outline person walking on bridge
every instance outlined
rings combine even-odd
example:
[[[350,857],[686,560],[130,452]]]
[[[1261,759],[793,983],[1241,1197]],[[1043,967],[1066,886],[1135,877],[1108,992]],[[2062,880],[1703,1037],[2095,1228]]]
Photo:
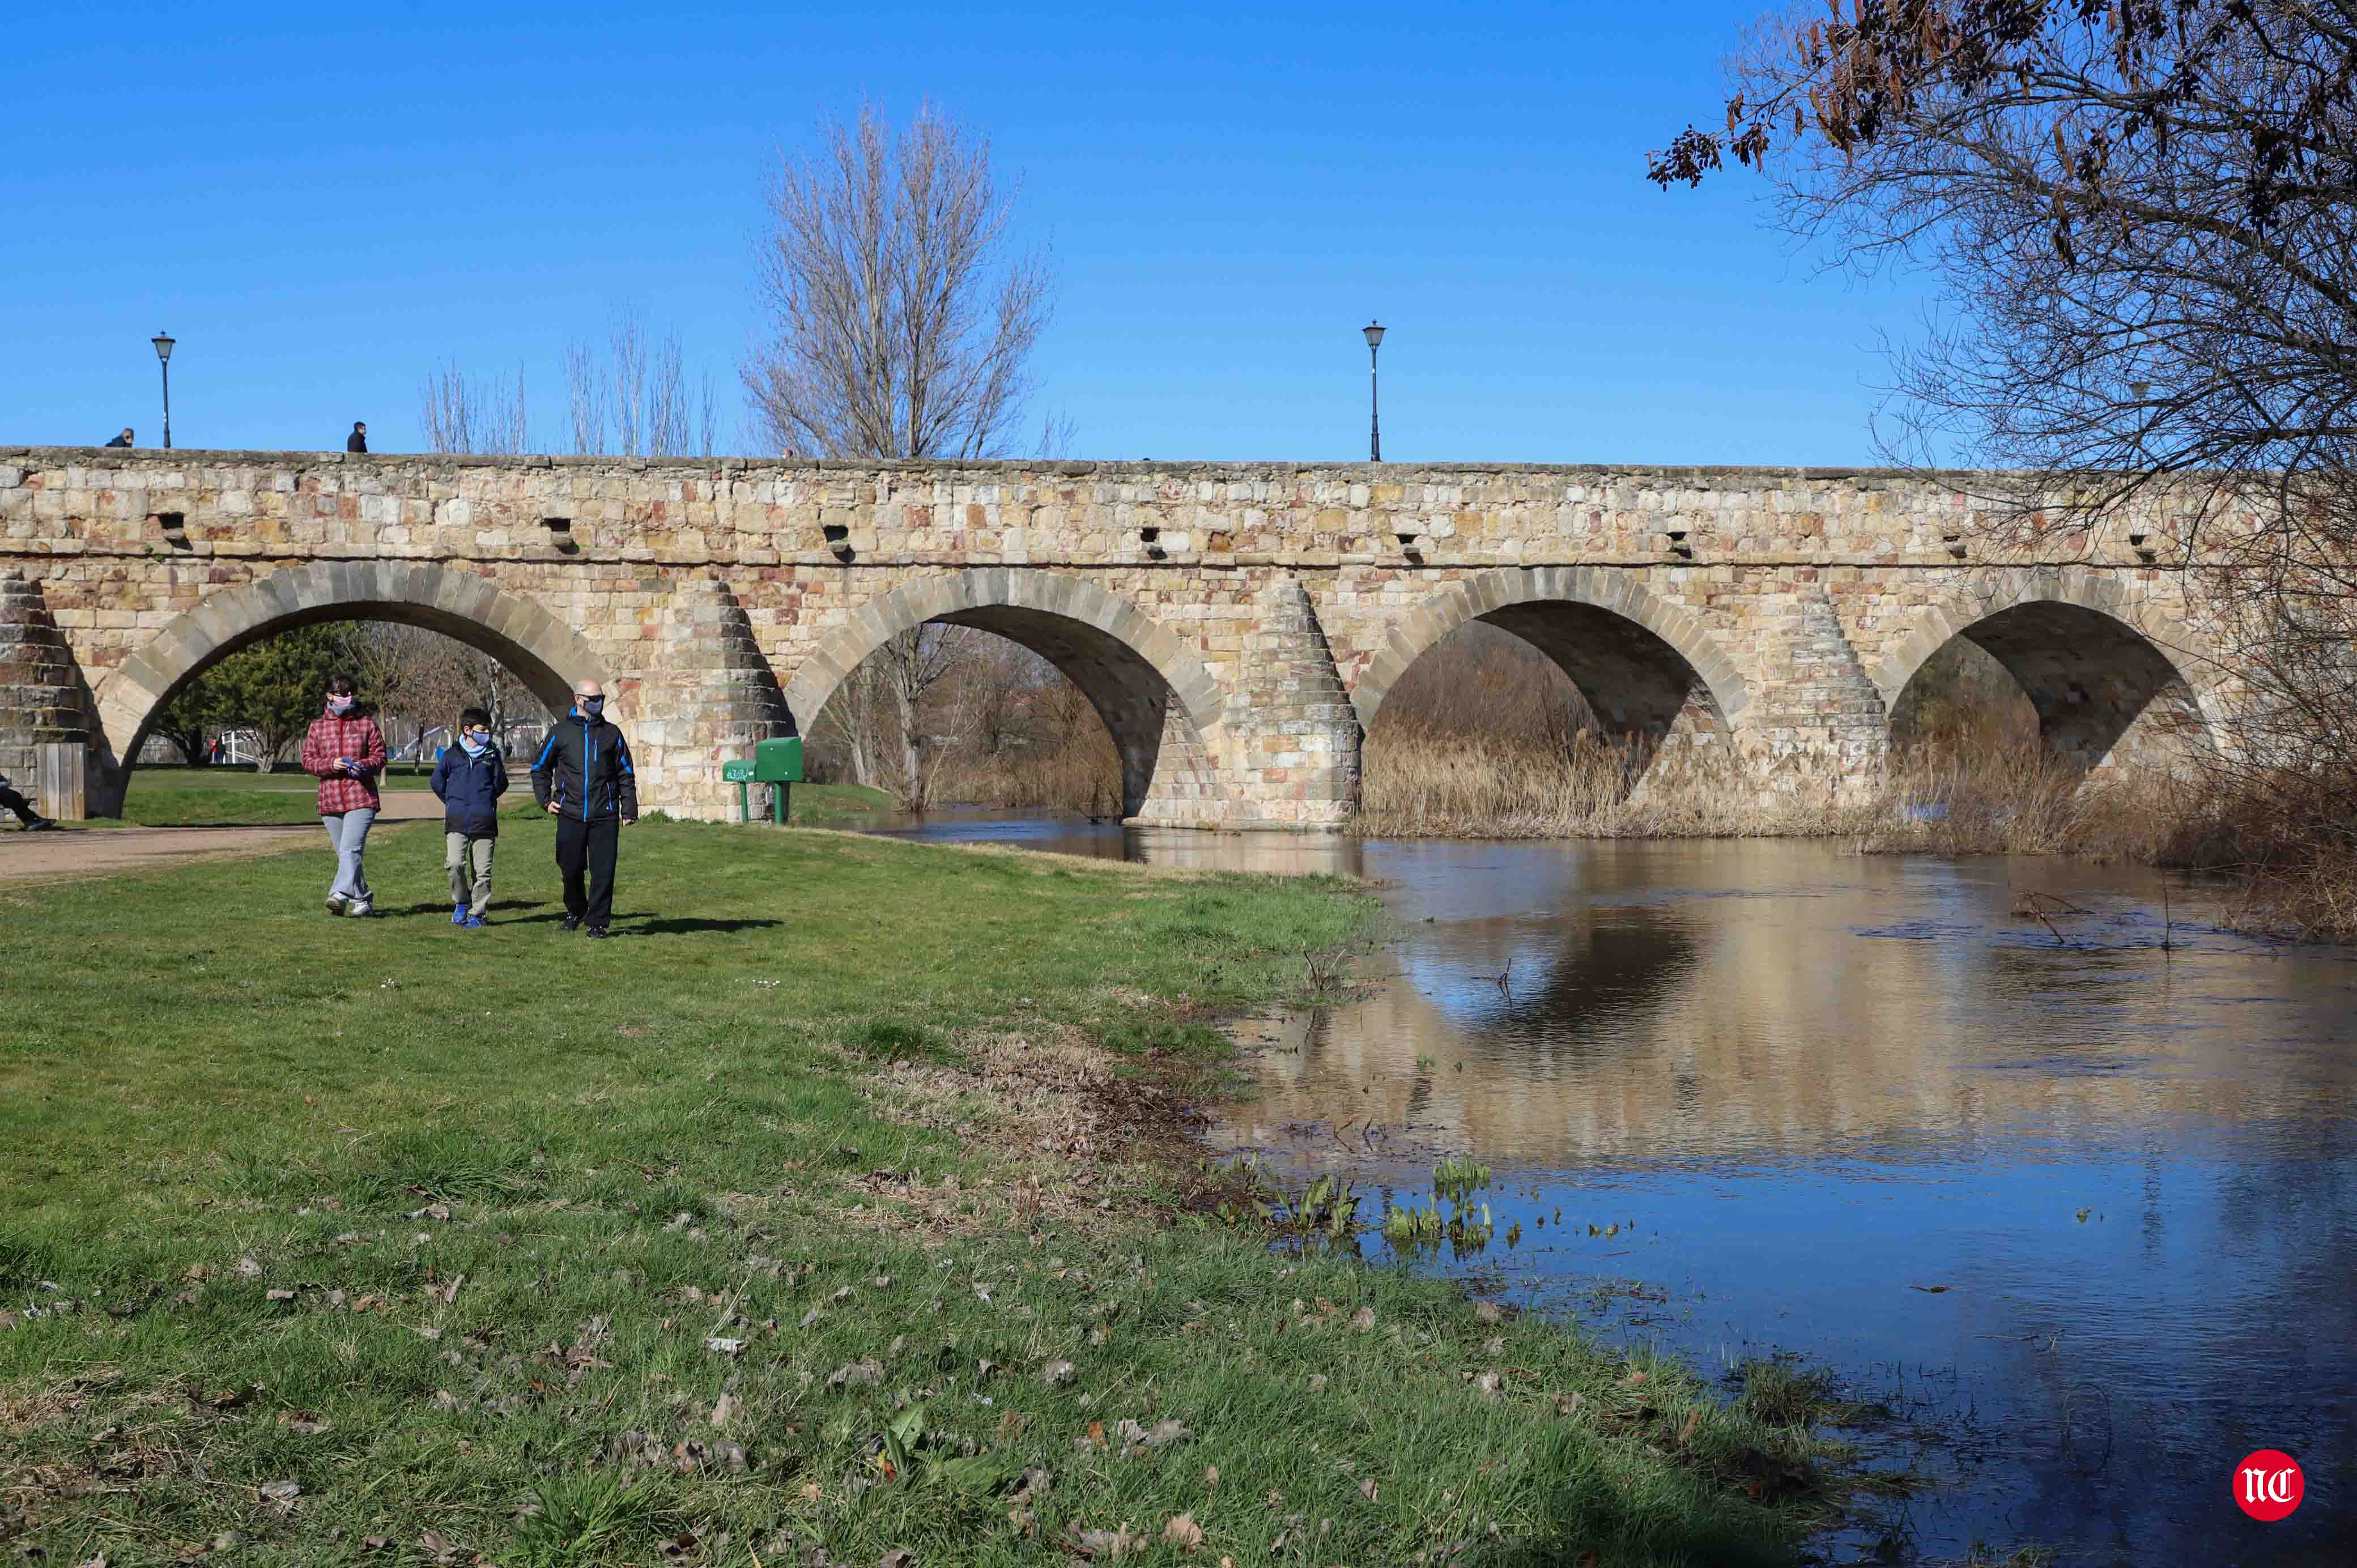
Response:
[[[638,815],[635,776],[622,733],[603,716],[605,699],[599,682],[587,679],[576,683],[572,710],[554,725],[532,772],[536,803],[557,820],[555,859],[562,876],[565,911],[561,929],[570,931],[586,927],[589,938],[608,937],[620,827],[634,822]]]
[[[368,452],[366,423],[356,421],[348,438],[346,449],[349,453],[364,454]]]
[[[124,427],[116,437],[104,444],[107,448],[129,448],[135,445],[135,433],[133,427]]]

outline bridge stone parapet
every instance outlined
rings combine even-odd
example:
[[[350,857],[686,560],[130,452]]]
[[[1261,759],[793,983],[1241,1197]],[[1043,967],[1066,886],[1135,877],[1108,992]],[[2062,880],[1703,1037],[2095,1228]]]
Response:
[[[1846,469],[1285,464],[918,463],[453,456],[0,447],[0,650],[39,650],[0,666],[0,752],[41,730],[89,737],[99,810],[162,702],[215,658],[285,627],[356,617],[432,626],[496,654],[546,699],[587,673],[608,681],[641,758],[645,800],[688,816],[728,813],[717,766],[763,735],[808,728],[849,671],[895,632],[935,619],[995,630],[1037,650],[1071,675],[1107,722],[1124,762],[1125,814],[1168,824],[1339,826],[1355,808],[1359,745],[1394,682],[1448,631],[1477,618],[1526,638],[1566,671],[1607,725],[1651,740],[1730,746],[1760,795],[1838,799],[1872,787],[1913,673],[1953,637],[1979,641],[2020,678],[2055,745],[2095,767],[2119,758],[2156,712],[2212,718],[2223,682],[2175,573],[2154,564],[2139,533],[2099,532],[2050,558],[1986,555],[1998,477]]]

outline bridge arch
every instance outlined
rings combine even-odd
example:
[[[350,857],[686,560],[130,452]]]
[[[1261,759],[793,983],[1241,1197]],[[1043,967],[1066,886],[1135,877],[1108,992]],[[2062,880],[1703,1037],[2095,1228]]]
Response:
[[[143,648],[107,674],[94,693],[100,727],[113,767],[124,776],[154,716],[187,682],[228,655],[270,635],[305,626],[348,619],[382,620],[428,628],[490,654],[511,671],[552,713],[565,712],[575,682],[608,678],[603,663],[581,637],[533,601],[501,590],[476,574],[427,562],[372,560],[322,562],[285,569],[214,596],[168,623]]]
[[[786,689],[786,704],[797,725],[806,731],[850,672],[894,636],[931,622],[971,627],[1006,638],[1046,658],[1082,690],[1111,733],[1124,769],[1122,815],[1180,825],[1214,825],[1223,814],[1215,751],[1222,737],[1225,693],[1178,637],[1131,603],[1078,576],[1030,568],[985,568],[922,578],[873,597],[801,661]]]
[[[1646,589],[1631,573],[1589,567],[1496,568],[1442,589],[1397,623],[1353,686],[1351,696],[1362,728],[1370,729],[1387,695],[1416,659],[1456,628],[1478,618],[1513,633],[1540,649],[1569,676],[1598,717],[1625,733],[1658,742],[1684,714],[1701,729],[1731,728],[1750,702],[1749,688],[1727,654],[1690,612]]]
[[[2219,733],[2210,691],[2185,672],[2193,657],[2182,644],[2183,628],[2127,591],[2115,574],[2077,569],[2033,568],[1983,579],[1956,597],[1924,608],[1907,636],[1889,651],[1872,675],[1895,731],[1920,695],[1915,677],[1958,638],[1976,645],[2003,665],[2038,712],[2041,739],[2052,749],[2089,769],[2119,759],[2123,741],[2137,755],[2166,736],[2214,747]]]

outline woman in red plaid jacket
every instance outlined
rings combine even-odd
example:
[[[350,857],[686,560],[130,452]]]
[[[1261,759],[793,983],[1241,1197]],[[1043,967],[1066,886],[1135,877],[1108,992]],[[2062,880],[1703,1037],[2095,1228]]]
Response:
[[[335,876],[325,901],[330,915],[366,916],[372,904],[362,865],[365,841],[381,805],[376,779],[388,758],[382,736],[374,720],[360,711],[353,677],[339,673],[329,678],[325,713],[309,725],[301,753],[303,769],[319,779],[318,811],[338,858]]]

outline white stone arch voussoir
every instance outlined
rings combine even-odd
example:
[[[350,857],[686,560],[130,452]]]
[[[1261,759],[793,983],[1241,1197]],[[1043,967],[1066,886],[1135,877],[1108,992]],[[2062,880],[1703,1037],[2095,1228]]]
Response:
[[[381,619],[427,627],[500,658],[554,712],[564,712],[573,685],[583,679],[606,680],[604,663],[583,638],[533,600],[502,590],[476,574],[428,562],[391,560],[319,562],[286,568],[239,587],[212,595],[163,628],[149,643],[107,675],[94,694],[102,730],[113,757],[127,762],[152,716],[187,681],[221,658],[273,633],[307,625],[346,619]]]
[[[1566,601],[1598,608],[1631,620],[1664,641],[1686,661],[1709,693],[1722,721],[1732,728],[1751,701],[1750,689],[1733,660],[1691,611],[1651,591],[1631,572],[1589,567],[1528,568],[1506,567],[1481,573],[1433,595],[1394,627],[1352,688],[1351,696],[1362,729],[1371,726],[1389,691],[1425,650],[1467,622],[1518,604]]]
[[[2219,672],[2190,639],[2190,629],[2179,620],[2158,614],[2148,602],[2125,590],[2119,574],[2083,567],[2032,566],[2002,569],[1975,576],[1953,594],[1921,609],[1908,634],[1877,665],[1871,673],[1888,714],[1896,714],[1900,699],[1917,672],[1952,639],[1989,617],[2027,604],[2057,603],[2088,610],[2115,620],[2141,637],[2174,670],[2194,699],[2205,722],[2215,727],[2220,717],[2213,706]]]
[[[786,690],[787,707],[805,732],[844,679],[889,638],[945,616],[1000,607],[1028,610],[1080,622],[1122,644],[1158,672],[1200,735],[1212,736],[1224,714],[1224,691],[1178,636],[1127,600],[1078,576],[1032,568],[998,567],[923,577],[869,600],[799,664]]]

